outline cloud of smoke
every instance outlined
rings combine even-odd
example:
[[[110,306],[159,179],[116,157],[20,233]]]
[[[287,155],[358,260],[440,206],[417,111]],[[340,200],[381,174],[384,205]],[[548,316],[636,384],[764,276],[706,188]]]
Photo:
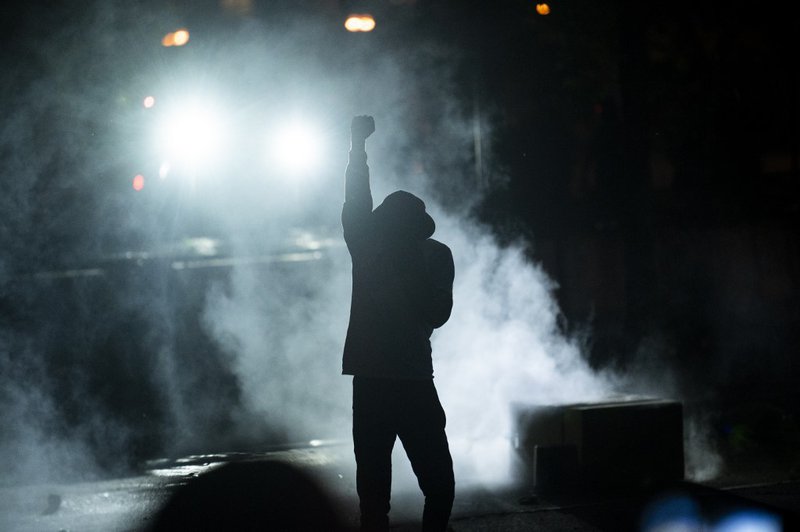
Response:
[[[368,145],[375,203],[397,187],[424,197],[437,222],[436,238],[451,246],[456,260],[455,305],[451,321],[433,335],[434,366],[460,476],[484,481],[501,480],[507,475],[511,403],[551,404],[597,399],[611,392],[613,378],[593,372],[583,360],[580,341],[561,332],[552,279],[527,257],[523,245],[500,246],[489,229],[465,214],[479,201],[483,186],[475,176],[475,123],[480,124],[485,138],[482,157],[489,161],[491,124],[456,96],[471,92],[459,84],[459,50],[429,41],[382,42],[370,36],[344,40],[324,21],[309,17],[293,24],[247,19],[229,25],[213,43],[193,40],[183,63],[157,52],[139,54],[134,44],[159,17],[154,13],[135,19],[122,4],[97,2],[83,16],[36,50],[42,62],[34,72],[18,67],[19,87],[4,86],[4,93],[21,91],[3,123],[2,166],[16,180],[2,198],[2,242],[10,257],[2,263],[3,307],[18,306],[0,322],[5,340],[0,347],[3,386],[0,449],[17,458],[18,474],[49,475],[57,463],[75,471],[128,454],[138,457],[253,441],[347,438],[350,425],[349,379],[339,375],[349,307],[350,265],[339,225],[350,116],[374,114],[379,129]],[[304,183],[280,181],[276,168],[263,168],[249,142],[240,142],[237,161],[194,192],[146,201],[131,200],[128,176],[136,167],[142,124],[126,120],[129,103],[153,88],[180,99],[190,87],[230,96],[234,117],[250,125],[296,114],[325,124],[331,149],[326,167]],[[187,236],[189,217],[206,219],[202,227],[227,243],[229,256],[245,259],[224,270],[177,269],[157,251]],[[32,272],[82,265],[103,256],[102,275],[59,284],[59,305],[49,305],[47,284],[17,282]],[[22,332],[14,319],[27,323]]]
[[[511,404],[552,405],[601,399],[612,393],[611,380],[592,371],[584,359],[579,339],[567,337],[559,325],[560,312],[553,296],[554,283],[541,268],[528,259],[521,245],[501,247],[488,232],[457,218],[440,216],[439,232],[442,239],[451,245],[456,257],[457,280],[454,289],[455,306],[450,322],[437,333],[434,339],[437,381],[450,412],[450,429],[457,452],[465,453],[461,462],[468,467],[464,474],[485,481],[505,481],[511,472]]]
[[[342,331],[347,327],[347,271],[334,249],[329,260],[321,261],[275,263],[266,268],[236,268],[232,273],[228,290],[217,284],[209,293],[205,313],[205,322],[225,351],[231,355],[232,366],[242,390],[243,408],[263,417],[271,426],[279,428],[294,442],[343,437],[347,432],[347,423],[343,416],[348,410],[346,380],[337,377],[341,370]]]
[[[22,478],[33,479],[43,478],[56,479],[68,477],[75,471],[97,472],[98,468],[83,440],[84,435],[77,431],[65,435],[63,424],[52,398],[43,390],[41,368],[34,367],[24,359],[27,354],[23,346],[12,346],[5,340],[0,347],[0,366],[4,371],[3,388],[0,394],[0,424],[3,428],[3,434],[0,440],[0,452],[4,458],[2,469],[4,482],[18,481]]]
[[[399,187],[423,196],[438,223],[436,237],[451,246],[456,260],[455,306],[451,321],[433,335],[436,381],[447,410],[454,455],[464,477],[479,481],[503,481],[510,472],[511,403],[552,404],[593,399],[611,393],[607,378],[595,374],[583,360],[579,340],[566,337],[559,327],[559,310],[552,295],[555,285],[545,272],[526,257],[523,244],[501,247],[488,228],[464,214],[482,193],[474,172],[474,116],[453,95],[465,91],[455,83],[452,68],[433,68],[442,56],[455,51],[426,44],[405,46],[400,54],[364,55],[372,60],[354,60],[348,70],[327,74],[323,93],[339,95],[340,101],[330,102],[333,108],[352,109],[351,115],[340,115],[340,167],[331,167],[325,203],[306,207],[328,213],[326,237],[338,244],[325,250],[326,261],[312,265],[273,266],[267,270],[234,269],[229,289],[217,287],[209,293],[205,321],[231,356],[246,405],[300,437],[349,436],[349,379],[339,377],[342,345],[349,310],[350,262],[343,245],[338,219],[342,200],[342,183],[347,147],[347,126],[353,114],[375,115],[378,131],[368,141],[374,203]],[[248,253],[249,242],[243,242],[240,253]],[[243,212],[230,211],[230,216],[241,217]]]

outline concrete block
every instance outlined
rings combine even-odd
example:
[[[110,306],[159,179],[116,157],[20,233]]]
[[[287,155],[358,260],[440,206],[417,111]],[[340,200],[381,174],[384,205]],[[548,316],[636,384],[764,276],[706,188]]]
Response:
[[[655,399],[570,406],[564,410],[564,443],[576,446],[582,479],[587,485],[610,486],[648,485],[684,479],[684,466],[682,404],[675,401]]]

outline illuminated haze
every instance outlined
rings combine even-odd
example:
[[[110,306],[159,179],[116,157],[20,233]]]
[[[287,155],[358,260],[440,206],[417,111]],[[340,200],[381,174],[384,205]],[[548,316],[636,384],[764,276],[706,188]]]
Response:
[[[470,92],[457,84],[462,58],[449,46],[376,34],[342,35],[341,21],[323,10],[318,18],[236,18],[213,9],[184,49],[158,49],[161,33],[191,23],[169,13],[139,13],[135,24],[123,4],[98,2],[93,10],[68,16],[68,25],[47,38],[7,52],[6,62],[15,65],[2,90],[14,104],[4,111],[2,166],[13,181],[2,199],[2,244],[8,255],[0,261],[0,295],[6,311],[0,337],[2,377],[0,450],[18,459],[3,465],[8,478],[40,478],[121,468],[127,458],[271,443],[350,438],[350,379],[341,375],[341,353],[349,310],[350,261],[341,239],[340,217],[350,118],[357,113],[375,115],[377,131],[367,142],[375,203],[399,187],[423,196],[438,225],[434,237],[451,246],[456,262],[453,318],[433,336],[435,379],[448,416],[448,429],[459,478],[500,482],[508,469],[511,403],[556,404],[601,398],[615,392],[612,376],[597,375],[585,364],[580,341],[562,334],[552,280],[526,254],[524,244],[500,246],[490,231],[467,214],[484,192],[475,174],[473,109],[453,97]],[[217,109],[226,109],[235,137],[216,166],[173,171],[154,194],[160,160],[154,154],[142,98],[153,94],[156,110],[195,95],[212,98]],[[325,144],[319,169],[300,176],[264,163],[269,151],[260,140],[284,120],[309,120],[323,133]],[[205,277],[176,277],[175,263],[155,261],[156,253],[187,237],[211,238],[240,262]],[[56,280],[29,277],[32,272],[60,271],[81,267],[84,274],[58,283],[58,304],[50,304]],[[201,330],[188,339],[181,323],[187,306],[198,314]],[[491,123],[480,116],[484,160],[490,161]],[[139,172],[146,174],[146,189],[137,196],[129,182]],[[23,66],[12,53],[32,54],[42,62]],[[143,38],[155,41],[156,47],[136,46]],[[55,26],[62,13],[45,21]]]

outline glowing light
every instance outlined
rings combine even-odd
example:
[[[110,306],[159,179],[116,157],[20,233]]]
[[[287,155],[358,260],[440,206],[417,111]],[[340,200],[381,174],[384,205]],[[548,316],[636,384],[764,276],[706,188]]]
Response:
[[[542,15],[546,15],[550,14],[551,10],[549,4],[545,3],[537,3],[536,6],[536,10],[538,14]]]
[[[209,105],[199,102],[190,102],[166,116],[160,127],[158,141],[165,161],[170,161],[161,166],[159,173],[163,179],[171,170],[171,163],[190,166],[196,169],[198,166],[212,164],[223,154],[226,147],[227,128],[225,122],[217,111]]]
[[[139,174],[137,174],[133,179],[132,185],[134,190],[138,192],[142,190],[144,188],[145,180],[143,175]]]
[[[344,25],[347,30],[351,32],[370,32],[375,28],[376,24],[374,18],[368,14],[351,14],[346,20]]]
[[[163,46],[167,47],[178,46],[182,46],[188,43],[190,36],[188,30],[182,28],[173,32],[169,32],[163,37],[161,42]]]
[[[184,29],[179,29],[174,34],[174,46],[183,46],[189,42],[189,34],[188,30]]]
[[[270,161],[277,163],[281,169],[293,172],[304,172],[314,169],[320,162],[323,150],[323,145],[317,131],[305,124],[295,122],[278,131],[273,138]]]
[[[649,503],[642,513],[640,531],[645,532],[654,532],[704,530],[711,532],[779,532],[783,530],[782,519],[780,515],[760,509],[734,508],[720,515],[704,515],[701,506],[695,498],[682,494],[661,497]]]
[[[781,518],[777,515],[759,510],[744,510],[735,512],[719,521],[713,529],[713,532],[780,532],[784,530]]]
[[[155,98],[152,96],[148,96],[144,98],[143,102],[143,106],[148,109],[153,107],[155,104]]]

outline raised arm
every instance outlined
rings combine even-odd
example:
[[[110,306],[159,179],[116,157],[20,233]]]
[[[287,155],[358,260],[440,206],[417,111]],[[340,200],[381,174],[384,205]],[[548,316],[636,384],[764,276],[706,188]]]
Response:
[[[345,242],[352,247],[364,233],[373,205],[369,180],[369,169],[367,163],[366,140],[375,130],[374,119],[370,116],[354,116],[351,125],[351,143],[349,155],[349,160],[345,175],[345,200],[342,213],[342,220]]]
[[[375,130],[375,125],[373,117],[364,115],[353,117],[351,124],[351,152],[356,151],[365,152],[365,141]]]

